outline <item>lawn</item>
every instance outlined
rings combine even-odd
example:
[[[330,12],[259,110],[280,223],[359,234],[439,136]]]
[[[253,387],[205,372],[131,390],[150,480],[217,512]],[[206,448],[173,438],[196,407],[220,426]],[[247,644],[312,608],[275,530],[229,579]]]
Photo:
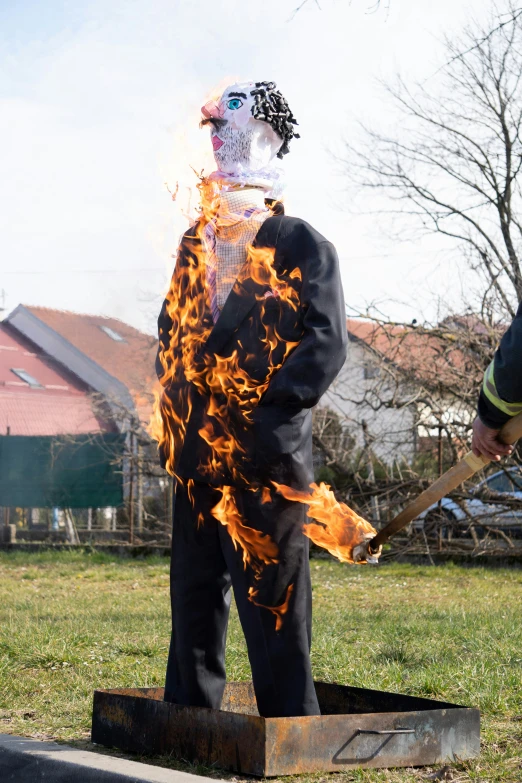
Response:
[[[474,762],[452,765],[445,778],[457,781],[522,781],[522,570],[466,568],[449,565],[435,567],[393,564],[379,567],[351,567],[327,560],[313,560],[314,620],[313,668],[316,679],[431,697],[479,707],[483,717],[481,757]],[[82,742],[88,747],[92,693],[95,687],[162,685],[169,637],[168,560],[153,559],[134,561],[93,554],[43,552],[38,554],[0,553],[0,731],[36,737]],[[349,771],[329,775],[302,776],[301,781],[386,781],[391,783],[432,779],[437,770]],[[231,620],[227,659],[229,680],[250,678],[245,647],[234,609]],[[163,758],[157,762],[209,775],[208,769],[187,767]],[[213,776],[231,777],[213,770]]]

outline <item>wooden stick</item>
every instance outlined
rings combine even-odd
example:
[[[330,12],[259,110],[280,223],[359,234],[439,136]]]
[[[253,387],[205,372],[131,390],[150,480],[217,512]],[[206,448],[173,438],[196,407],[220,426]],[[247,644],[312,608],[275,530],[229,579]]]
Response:
[[[369,542],[369,551],[375,553],[379,547],[391,537],[404,528],[424,511],[487,465],[492,461],[483,456],[476,457],[471,450],[454,466],[446,472],[404,509]],[[501,429],[498,438],[503,444],[513,445],[522,435],[522,412],[508,421]]]

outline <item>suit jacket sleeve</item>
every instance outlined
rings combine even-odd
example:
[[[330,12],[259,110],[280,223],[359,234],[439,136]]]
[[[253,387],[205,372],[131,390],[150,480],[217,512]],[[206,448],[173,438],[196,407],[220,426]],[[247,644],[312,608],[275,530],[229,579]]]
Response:
[[[155,365],[158,378],[163,388],[162,395],[166,395],[175,405],[179,405],[180,393],[183,383],[183,379],[180,375],[184,376],[181,359],[181,346],[174,341],[172,337],[173,321],[169,314],[169,305],[174,298],[181,302],[182,274],[184,251],[183,238],[179,246],[177,259],[168,294],[163,303],[158,319],[158,348]],[[159,449],[160,466],[165,468],[167,459],[162,445]]]
[[[303,335],[299,344],[289,356],[275,375],[260,403],[262,407],[274,405],[297,408],[309,408],[315,405],[337,375],[346,358],[347,332],[345,306],[337,254],[332,244],[325,241],[306,243],[305,259],[299,262],[302,273],[301,304],[305,312],[303,322]]]
[[[156,373],[160,382],[170,394],[176,385],[176,380],[169,371],[175,361],[178,374],[181,367],[179,353],[179,347],[171,343],[171,332],[173,325],[172,319],[169,314],[169,300],[170,294],[175,286],[179,285],[178,276],[178,266],[176,266],[171,283],[169,294],[163,303],[158,319],[158,349],[156,357]]]
[[[478,410],[478,415],[485,425],[491,428],[498,429],[513,416],[522,412],[522,304],[521,304],[512,323],[503,337],[491,363],[485,372],[483,384],[479,397]]]
[[[168,313],[168,299],[165,299],[162,306],[158,319],[158,338],[159,342],[155,365],[157,377],[162,385],[165,374],[165,368],[161,359],[169,347],[169,336],[172,326],[172,322]]]

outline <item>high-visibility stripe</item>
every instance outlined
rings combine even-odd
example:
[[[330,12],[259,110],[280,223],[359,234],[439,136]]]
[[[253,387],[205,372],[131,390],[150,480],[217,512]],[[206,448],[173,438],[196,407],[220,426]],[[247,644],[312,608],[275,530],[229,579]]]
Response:
[[[509,403],[503,400],[498,394],[494,378],[494,361],[492,361],[486,370],[484,375],[483,388],[484,393],[488,399],[493,405],[504,413],[510,416],[514,416],[521,412],[522,412],[522,403]]]

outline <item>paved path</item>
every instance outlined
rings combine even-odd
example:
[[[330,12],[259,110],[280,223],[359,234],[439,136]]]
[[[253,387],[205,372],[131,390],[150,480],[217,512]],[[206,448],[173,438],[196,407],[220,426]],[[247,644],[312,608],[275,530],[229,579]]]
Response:
[[[204,783],[208,778],[119,758],[77,749],[64,745],[12,735],[0,734],[0,783],[104,783]]]

